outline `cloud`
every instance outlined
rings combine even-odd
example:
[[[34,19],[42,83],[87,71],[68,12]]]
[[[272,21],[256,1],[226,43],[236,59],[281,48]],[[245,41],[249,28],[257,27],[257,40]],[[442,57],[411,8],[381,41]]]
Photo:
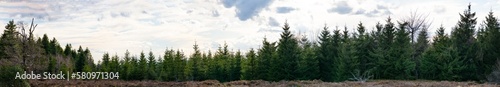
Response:
[[[440,14],[441,13],[445,13],[446,12],[446,8],[443,6],[434,6],[434,12]]]
[[[348,5],[347,1],[341,1],[335,4],[336,6],[336,7],[328,9],[328,12],[332,13],[347,14],[352,12],[353,8]]]
[[[236,15],[241,21],[245,21],[252,17],[256,15],[258,15],[263,8],[265,8],[273,2],[273,0],[222,0],[222,4],[227,8],[236,7]]]
[[[277,8],[276,12],[279,13],[284,14],[285,13],[289,13],[294,10],[296,10],[294,8],[290,7],[277,7],[276,10]]]
[[[389,3],[379,1],[371,0],[348,0],[344,1],[337,1],[333,3],[334,7],[327,9],[327,12],[330,13],[337,13],[343,15],[362,15],[368,17],[377,17],[381,16],[388,15],[392,14],[391,9],[388,4]]]
[[[353,14],[358,15],[365,14],[365,10],[364,9],[360,9],[358,10]]]
[[[211,16],[215,17],[219,17],[220,15],[218,11],[217,10],[213,10],[212,13],[213,15]]]
[[[271,26],[275,27],[280,26],[280,23],[277,22],[277,20],[271,17],[269,17],[269,23],[267,23]]]

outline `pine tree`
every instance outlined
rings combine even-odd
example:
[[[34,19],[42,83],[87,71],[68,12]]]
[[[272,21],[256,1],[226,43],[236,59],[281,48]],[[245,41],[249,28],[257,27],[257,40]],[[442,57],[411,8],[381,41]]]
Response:
[[[498,45],[500,42],[500,31],[499,33],[500,25],[496,17],[494,17],[493,12],[489,12],[489,13],[484,22],[484,28],[479,31],[478,34],[478,42],[481,44],[479,45],[480,49],[478,55],[478,60],[480,60],[479,65],[479,70],[477,71],[483,71],[478,74],[482,74],[481,79],[485,79],[484,76],[485,76],[492,72],[493,67],[496,63],[497,60],[500,59],[500,45]]]
[[[293,34],[289,31],[290,27],[289,27],[288,23],[285,22],[285,24],[283,28],[282,29],[284,30],[281,35],[281,37],[278,44],[277,52],[278,56],[278,61],[276,62],[283,62],[277,65],[280,67],[282,67],[276,72],[279,73],[274,77],[281,80],[295,80],[299,74],[297,70],[298,70],[298,63],[300,55],[299,51],[298,50],[298,44]]]
[[[331,72],[333,78],[332,79],[331,77],[332,81],[337,81],[337,82],[341,79],[336,77],[340,77],[341,73],[345,73],[338,67],[344,67],[343,63],[341,63],[340,58],[341,51],[341,47],[343,39],[339,29],[338,30],[338,26],[333,32],[333,33],[330,38],[331,38],[330,49],[329,49],[331,53],[330,52],[331,58],[330,56],[331,62],[332,63],[328,66],[331,66],[332,71]]]
[[[333,63],[332,56],[333,58],[332,51],[332,42],[330,32],[328,31],[328,27],[325,25],[322,31],[320,36],[318,37],[320,41],[319,42],[320,47],[319,48],[317,51],[318,58],[319,72],[319,76],[321,80],[326,81],[333,81]]]
[[[388,23],[383,26],[379,24],[376,25],[377,30],[374,35],[376,48],[371,53],[370,51],[370,55],[376,59],[375,62],[375,69],[374,74],[375,72],[375,78],[381,78],[385,79],[394,78],[393,72],[396,72],[394,64],[395,60],[394,55],[390,54],[392,53],[391,45],[392,47],[394,42],[395,36],[395,30],[394,25],[391,21],[391,20],[390,16],[386,21]],[[396,71],[399,72],[401,71]]]
[[[357,31],[357,35],[355,39],[354,44],[355,53],[354,53],[357,57],[359,62],[359,66],[356,68],[354,68],[359,70],[353,70],[355,71],[359,71],[360,73],[364,73],[368,74],[373,71],[373,68],[375,60],[370,56],[370,52],[373,51],[372,41],[370,36],[366,33],[365,32],[365,28],[362,23],[359,23],[358,26]],[[354,72],[349,72],[352,73],[356,73]]]
[[[109,66],[110,68],[110,72],[118,72],[120,67],[119,59],[118,55],[113,55],[115,56],[111,57],[111,61]]]
[[[319,77],[319,70],[318,61],[315,53],[315,49],[313,43],[307,40],[308,39],[304,36],[301,40],[301,42],[304,42],[301,49],[301,52],[299,64],[299,71],[300,75],[297,79],[303,80],[307,80],[318,79]]]
[[[157,60],[156,62],[155,57],[152,51],[150,51],[148,55],[148,62],[147,73],[146,71],[147,75],[146,78],[150,80],[155,80],[159,79],[157,77],[156,67],[156,64]]]
[[[83,50],[81,46],[79,46],[78,55],[76,59],[77,61],[75,66],[76,72],[82,72],[86,62],[87,62],[85,58],[85,55]]]
[[[421,75],[424,79],[439,80],[458,80],[462,78],[459,73],[465,68],[462,64],[463,64],[463,60],[459,58],[457,58],[456,51],[451,45],[452,45],[450,38],[444,32],[444,28],[441,26],[437,31],[437,35],[433,38],[433,42],[431,47],[426,51],[422,54],[421,66],[419,66],[422,72],[421,71]]]
[[[140,75],[139,75],[138,79],[141,80],[147,79],[148,78],[144,78],[148,75],[148,70],[147,59],[145,57],[145,53],[142,51],[141,50],[140,57],[140,58],[138,62],[139,62],[139,66],[137,66],[138,71]]]
[[[242,70],[241,65],[242,56],[240,51],[238,50],[235,55],[233,59],[234,60],[231,65],[233,68],[231,70],[232,73],[230,77],[234,78],[232,79],[229,80],[231,81],[240,80],[241,78],[241,73],[242,75],[241,70]]]
[[[414,60],[416,65],[415,68],[416,68],[415,70],[416,78],[419,78],[420,70],[419,68],[421,59],[422,57],[421,55],[426,51],[429,46],[429,41],[426,39],[428,39],[427,30],[426,28],[422,28],[419,33],[417,39],[417,41],[415,45],[416,46],[414,54],[415,59]]]
[[[64,55],[66,56],[70,56],[71,55],[71,51],[72,49],[71,44],[66,44],[64,51]]]
[[[19,31],[16,31],[17,28],[15,24],[14,25],[14,20],[12,20],[8,22],[8,23],[5,27],[5,29],[0,39],[0,59],[19,58],[21,57],[21,45],[18,39],[18,35],[16,33]]]
[[[51,48],[52,45],[50,45],[50,42],[48,37],[47,34],[44,34],[42,38],[42,48],[46,49],[45,50],[46,55],[47,54],[51,54],[52,50],[52,46]]]
[[[353,46],[353,42],[352,37],[351,39],[347,30],[347,27],[344,28],[344,32],[345,33],[341,34],[342,38],[340,45],[338,47],[338,56],[334,62],[336,71],[336,76],[335,81],[344,81],[348,79],[352,74],[353,72],[354,74],[357,67],[358,69],[359,62],[358,57],[355,55],[356,51]]]
[[[414,60],[411,59],[413,51],[412,47],[411,46],[411,39],[409,35],[409,33],[406,28],[407,24],[406,22],[399,24],[399,28],[397,29],[394,44],[391,49],[392,49],[392,51],[390,55],[394,55],[393,57],[395,62],[393,62],[394,66],[396,69],[397,70],[389,73],[393,73],[394,77],[397,79],[411,79],[415,78],[413,73],[415,68],[415,64]]]
[[[104,53],[103,55],[101,67],[102,67],[101,70],[101,71],[106,72],[110,72],[110,66],[109,68],[110,64],[110,58],[108,53]]]
[[[188,74],[189,79],[194,80],[192,81],[197,81],[201,80],[201,75],[199,66],[201,65],[199,64],[202,56],[198,46],[195,42],[195,45],[193,45],[194,52],[191,56],[189,60],[188,70],[189,74],[188,72],[189,76]]]
[[[249,49],[251,50],[247,53],[246,54],[246,58],[244,64],[243,71],[242,75],[243,73],[242,79],[249,80],[256,80],[257,75],[258,77],[257,68],[257,55],[254,50],[255,49]]]
[[[173,50],[166,49],[164,53],[163,58],[164,58],[162,62],[163,70],[166,72],[162,73],[161,74],[161,78],[162,78],[167,81],[168,81],[179,80],[177,79],[176,78],[175,73],[176,65],[174,65],[179,63],[175,62],[175,58],[174,60],[175,55],[175,51]]]
[[[256,65],[256,69],[255,73],[259,75],[255,78],[257,79],[261,79],[271,81],[276,81],[281,80],[277,78],[273,78],[273,76],[277,75],[279,66],[281,62],[277,62],[276,47],[276,43],[274,42],[272,43],[268,42],[266,38],[264,38],[262,47],[260,48],[258,52],[258,56],[256,58],[257,63]]]
[[[130,80],[131,77],[130,76],[132,73],[132,68],[133,70],[132,66],[133,66],[131,62],[130,52],[127,49],[124,56],[124,59],[119,62],[121,62],[120,65],[123,65],[119,68],[121,69],[120,72],[121,70],[120,74],[123,74],[123,79],[126,80]],[[121,76],[120,78],[122,78]]]
[[[184,76],[187,74],[183,72],[187,72],[185,70],[186,67],[187,69],[186,63],[187,59],[186,61],[184,54],[180,51],[178,49],[175,53],[173,64],[175,64],[172,71],[173,71],[174,74],[172,75],[175,77],[175,81],[181,81],[187,78]]]
[[[461,74],[463,78],[460,80],[478,80],[478,77],[474,76],[477,75],[479,71],[476,69],[478,68],[476,65],[478,60],[476,58],[476,53],[478,46],[477,48],[476,40],[474,37],[476,21],[477,18],[473,17],[475,16],[475,12],[471,12],[471,4],[470,6],[469,4],[468,9],[465,10],[463,14],[460,14],[460,20],[457,24],[457,26],[453,28],[451,35],[451,40],[453,44],[453,46],[456,50],[458,53],[458,57],[464,60],[466,68],[464,71],[460,71]]]

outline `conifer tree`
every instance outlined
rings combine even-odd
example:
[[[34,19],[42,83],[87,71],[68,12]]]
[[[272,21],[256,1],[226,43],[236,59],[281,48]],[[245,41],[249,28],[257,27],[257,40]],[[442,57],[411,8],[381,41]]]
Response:
[[[257,68],[257,55],[254,50],[255,49],[249,49],[251,50],[247,53],[246,54],[246,58],[244,63],[243,72],[242,71],[243,76],[242,79],[249,80],[256,80],[257,75],[258,77]]]
[[[493,67],[496,63],[499,58],[500,60],[500,44],[499,46],[500,40],[500,31],[499,33],[500,25],[497,18],[498,17],[494,17],[493,12],[489,12],[488,16],[487,16],[485,21],[483,23],[483,29],[481,29],[478,33],[478,42],[480,43],[479,47],[480,47],[478,58],[481,61],[478,63],[479,69],[479,74],[483,74],[483,76],[485,76],[492,72]],[[481,77],[481,79],[486,79],[483,77]]]
[[[159,79],[157,77],[156,63],[157,61],[156,62],[155,57],[152,51],[150,51],[148,55],[148,62],[147,66],[148,64],[146,75],[147,73],[147,79],[151,80],[155,80]]]
[[[304,36],[301,40],[301,42],[303,42],[301,49],[301,52],[299,64],[299,71],[298,71],[300,74],[297,79],[304,80],[318,79],[319,77],[319,70],[318,61],[315,52],[315,48],[313,44],[313,42],[308,41],[308,39]]]
[[[474,76],[480,72],[477,70],[478,66],[476,66],[476,65],[478,61],[476,58],[477,47],[477,43],[475,37],[474,38],[476,21],[475,14],[475,12],[471,12],[471,5],[468,5],[468,8],[463,12],[465,13],[460,14],[460,19],[456,26],[452,29],[451,36],[450,38],[453,44],[452,46],[455,48],[458,53],[458,58],[465,60],[463,66],[467,68],[460,72],[463,78],[460,80],[478,80],[478,77]]]
[[[333,60],[331,59],[333,55],[331,55],[332,48],[331,43],[332,43],[330,31],[329,33],[328,28],[326,25],[323,28],[323,29],[320,36],[318,36],[319,40],[319,48],[317,51],[318,58],[317,58],[319,69],[319,76],[321,80],[326,81],[332,81],[333,77],[331,76],[333,75],[332,68],[333,65],[332,64]]]
[[[278,58],[277,62],[283,62],[278,64],[278,66],[282,68],[278,69],[277,73],[281,73],[276,75],[275,74],[275,78],[282,80],[295,80],[299,74],[297,70],[298,70],[298,65],[300,54],[298,50],[298,44],[295,38],[294,39],[294,34],[291,34],[289,25],[285,21],[285,24],[282,29],[284,30],[281,35],[281,37],[279,41],[277,50]]]

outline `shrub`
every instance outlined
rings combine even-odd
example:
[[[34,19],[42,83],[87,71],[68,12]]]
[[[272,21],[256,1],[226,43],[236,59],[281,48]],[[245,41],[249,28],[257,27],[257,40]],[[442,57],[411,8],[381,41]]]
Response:
[[[18,66],[0,66],[0,86],[3,87],[14,87],[12,86],[19,87],[24,87],[29,86],[29,82],[28,84],[27,80],[19,79],[15,79],[16,74],[17,72],[22,73],[24,72],[24,70]]]

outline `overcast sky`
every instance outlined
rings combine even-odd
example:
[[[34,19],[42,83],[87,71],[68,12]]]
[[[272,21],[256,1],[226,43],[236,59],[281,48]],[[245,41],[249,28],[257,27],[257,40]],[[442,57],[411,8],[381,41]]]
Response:
[[[0,26],[4,26],[10,20],[29,22],[31,18],[35,18],[35,23],[39,24],[35,32],[37,36],[43,36],[46,32],[51,38],[55,36],[62,46],[70,42],[75,49],[80,45],[90,49],[95,61],[101,60],[102,54],[108,52],[112,55],[122,56],[127,49],[134,55],[138,55],[142,51],[146,52],[153,51],[157,56],[162,55],[166,48],[175,49],[181,49],[186,53],[192,53],[193,44],[198,43],[202,51],[215,50],[225,41],[233,51],[240,50],[245,52],[251,48],[259,48],[264,37],[271,41],[277,41],[282,30],[281,27],[287,20],[294,34],[306,35],[310,39],[316,39],[317,35],[325,24],[332,30],[337,26],[342,27],[347,26],[351,32],[356,28],[357,24],[361,21],[370,31],[377,22],[385,23],[385,19],[390,16],[393,20],[398,20],[407,16],[413,11],[423,14],[429,14],[428,19],[432,24],[429,30],[429,35],[434,35],[435,30],[442,24],[448,31],[459,21],[459,13],[464,11],[470,2],[472,6],[472,11],[477,12],[478,23],[482,23],[488,12],[492,10],[496,16],[500,16],[500,0],[0,0]]]

